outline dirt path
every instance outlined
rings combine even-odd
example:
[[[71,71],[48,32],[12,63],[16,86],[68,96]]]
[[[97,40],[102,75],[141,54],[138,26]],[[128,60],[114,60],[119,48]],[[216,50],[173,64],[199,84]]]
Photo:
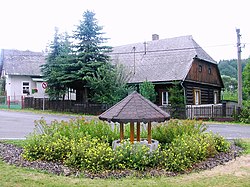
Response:
[[[211,169],[212,170],[208,170],[194,174],[192,177],[200,177],[207,176],[211,177],[215,176],[228,174],[229,175],[233,175],[238,177],[245,176],[249,176],[249,180],[250,178],[250,154],[246,155],[245,155],[238,157],[234,160],[230,161],[223,165],[220,165]]]

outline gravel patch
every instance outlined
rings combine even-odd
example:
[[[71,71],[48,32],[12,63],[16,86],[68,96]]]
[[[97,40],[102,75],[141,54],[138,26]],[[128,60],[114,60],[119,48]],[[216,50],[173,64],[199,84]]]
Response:
[[[118,170],[111,171],[107,171],[99,173],[91,173],[86,171],[80,172],[74,169],[67,167],[60,163],[40,161],[30,161],[24,160],[21,156],[23,149],[14,145],[10,144],[2,143],[0,141],[0,156],[2,160],[9,164],[21,167],[25,167],[40,170],[58,175],[71,176],[82,176],[88,178],[121,178],[129,176],[137,177],[141,178],[145,177],[164,176],[175,176],[181,174],[181,173],[168,172],[168,171],[161,169],[148,169],[145,171],[126,170],[116,171]],[[208,158],[207,160],[193,165],[192,170],[187,171],[182,173],[186,173],[198,170],[204,170],[211,169],[219,165],[222,165],[233,159],[240,156],[242,149],[232,144],[229,152],[225,153],[220,153],[216,155],[212,158]]]

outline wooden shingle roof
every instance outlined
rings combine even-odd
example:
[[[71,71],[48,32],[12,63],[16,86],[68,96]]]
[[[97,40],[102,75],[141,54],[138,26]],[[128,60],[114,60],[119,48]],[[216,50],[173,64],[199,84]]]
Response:
[[[154,104],[135,91],[129,95],[118,103],[103,113],[99,116],[99,119],[108,121],[124,123],[133,122],[146,122],[144,123],[156,121],[157,122],[161,122],[166,120],[170,118],[170,115]]]
[[[45,58],[44,53],[40,52],[13,50],[3,49],[2,52],[1,56],[2,56],[3,69],[6,75],[20,75],[37,76],[41,76],[41,70],[40,66],[44,64],[45,62]]]
[[[114,47],[112,53],[111,51],[110,56],[114,64],[122,64],[127,67],[130,74],[130,83],[140,83],[146,80],[152,82],[164,82],[178,80],[184,80],[190,69],[194,58],[201,59],[210,63],[216,63],[194,40],[192,36],[182,36],[180,37],[170,38],[150,41],[145,43],[138,43],[115,47]]]

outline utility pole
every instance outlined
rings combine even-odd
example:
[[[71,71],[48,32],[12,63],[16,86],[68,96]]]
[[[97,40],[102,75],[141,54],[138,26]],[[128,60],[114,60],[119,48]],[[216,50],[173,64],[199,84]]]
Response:
[[[240,37],[241,37],[240,33],[240,29],[236,29],[237,37],[237,53],[238,57],[237,61],[238,71],[238,107],[240,107],[241,109],[242,105],[242,72],[241,57],[241,48]]]

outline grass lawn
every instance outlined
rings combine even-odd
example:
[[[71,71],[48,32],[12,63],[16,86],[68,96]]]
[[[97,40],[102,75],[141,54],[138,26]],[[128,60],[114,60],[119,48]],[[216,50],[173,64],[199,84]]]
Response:
[[[26,186],[24,187],[35,186],[61,186],[59,187],[68,186],[112,186],[116,187],[119,186],[127,186],[125,187],[134,186],[169,186],[173,187],[178,186],[193,186],[191,187],[200,186],[240,186],[238,187],[246,186],[250,186],[250,139],[245,140],[247,149],[246,151],[247,155],[244,155],[239,158],[224,165],[216,167],[210,170],[204,171],[197,173],[192,173],[187,175],[183,175],[175,177],[166,177],[148,178],[140,179],[132,177],[120,179],[90,179],[78,177],[79,178],[72,177],[58,176],[30,169],[12,166],[0,161],[0,186],[3,187],[15,186],[19,187]],[[11,142],[20,145],[23,143]]]

